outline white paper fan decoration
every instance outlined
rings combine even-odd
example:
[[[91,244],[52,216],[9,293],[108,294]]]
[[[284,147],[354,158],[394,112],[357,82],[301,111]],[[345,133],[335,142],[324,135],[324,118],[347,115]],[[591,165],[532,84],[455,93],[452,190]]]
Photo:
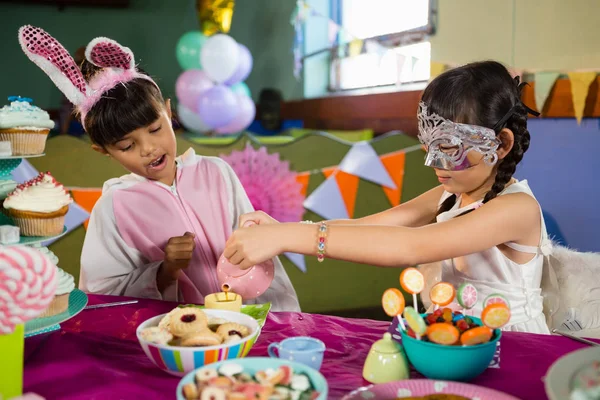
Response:
[[[296,173],[289,170],[289,162],[280,160],[279,153],[268,154],[265,146],[255,150],[249,143],[243,151],[234,151],[229,155],[221,155],[222,159],[226,161],[234,170],[241,182],[254,208],[263,211],[281,222],[297,222],[301,220],[304,213],[303,201],[305,197],[301,192],[302,185],[296,179]]]

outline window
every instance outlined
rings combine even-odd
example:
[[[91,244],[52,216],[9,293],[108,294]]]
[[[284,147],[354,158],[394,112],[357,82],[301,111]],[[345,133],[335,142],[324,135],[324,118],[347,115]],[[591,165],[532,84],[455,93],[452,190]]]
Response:
[[[430,75],[430,56],[431,48],[427,36],[434,32],[433,21],[435,0],[334,0],[339,8],[338,13],[343,36],[342,43],[350,42],[346,50],[332,55],[330,82],[330,90],[337,91],[391,85],[428,80]]]

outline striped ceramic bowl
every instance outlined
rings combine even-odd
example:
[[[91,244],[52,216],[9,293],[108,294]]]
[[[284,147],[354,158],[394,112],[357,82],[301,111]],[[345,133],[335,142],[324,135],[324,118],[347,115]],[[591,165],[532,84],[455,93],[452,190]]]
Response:
[[[220,318],[247,326],[252,332],[240,342],[215,346],[195,347],[184,347],[155,344],[142,339],[140,333],[144,328],[157,326],[166,313],[149,319],[139,325],[136,332],[138,340],[149,359],[161,369],[173,375],[182,376],[191,371],[214,362],[225,360],[245,357],[250,350],[260,334],[260,327],[255,319],[244,314],[230,311],[206,309],[204,311],[208,317]]]

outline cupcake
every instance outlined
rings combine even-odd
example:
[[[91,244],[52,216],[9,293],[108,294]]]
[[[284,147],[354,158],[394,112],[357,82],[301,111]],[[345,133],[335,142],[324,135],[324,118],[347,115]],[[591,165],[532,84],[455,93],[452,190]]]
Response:
[[[62,313],[68,309],[70,293],[75,289],[74,278],[73,276],[57,266],[56,276],[57,286],[54,298],[44,313],[39,316],[42,317],[47,317],[56,315]],[[58,259],[55,254],[46,247],[36,247],[35,249],[44,254],[52,263],[54,265],[58,265]]]
[[[22,236],[53,236],[60,235],[63,231],[65,215],[68,211],[68,206],[73,200],[62,184],[58,183],[47,171],[27,182],[18,186],[4,201],[3,206],[6,212],[20,229]]]
[[[27,98],[23,98],[16,96],[12,96],[8,98],[11,104],[0,108],[0,142],[10,142],[13,155],[17,156],[22,155],[35,155],[44,153],[46,140],[51,129],[54,128],[54,123],[50,118],[47,112],[31,104],[32,100]]]

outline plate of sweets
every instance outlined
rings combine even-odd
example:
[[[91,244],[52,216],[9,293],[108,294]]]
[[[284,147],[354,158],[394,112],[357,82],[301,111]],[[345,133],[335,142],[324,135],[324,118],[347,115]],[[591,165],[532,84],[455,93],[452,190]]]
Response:
[[[398,325],[393,337],[401,342],[408,359],[418,372],[428,378],[449,381],[468,381],[474,379],[488,368],[496,353],[496,348],[502,334],[500,329],[510,321],[510,304],[500,295],[492,295],[484,299],[484,307],[480,318],[467,315],[465,311],[474,308],[478,301],[477,290],[472,283],[464,283],[457,289],[447,282],[440,282],[431,288],[429,295],[434,306],[433,312],[422,314],[418,313],[414,307],[404,305],[403,294],[396,288],[386,290],[382,299],[383,310],[390,316],[397,317]],[[414,296],[424,289],[423,279],[420,279],[420,272],[415,268],[409,268],[401,274],[400,283],[404,290]],[[454,311],[448,307],[455,299],[462,308],[462,311]],[[444,360],[444,362],[431,362],[431,360]]]
[[[600,347],[590,347],[572,352],[562,357],[551,366],[544,380],[546,392],[550,400],[596,400],[600,399]]]

